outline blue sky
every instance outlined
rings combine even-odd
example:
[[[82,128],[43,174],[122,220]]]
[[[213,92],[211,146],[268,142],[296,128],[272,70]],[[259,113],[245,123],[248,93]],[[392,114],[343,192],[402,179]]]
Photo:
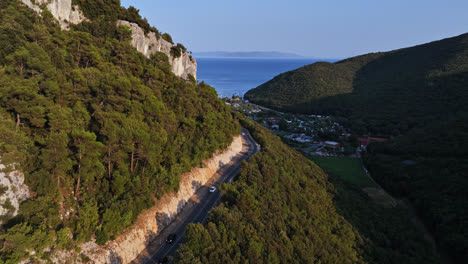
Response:
[[[468,0],[291,0],[121,0],[123,6],[133,5],[140,10],[140,14],[148,19],[150,23],[161,31],[170,33],[175,41],[182,43],[190,50],[195,52],[206,51],[274,51],[291,52],[303,55],[324,58],[342,58],[372,52],[391,50],[423,43],[468,32]]]

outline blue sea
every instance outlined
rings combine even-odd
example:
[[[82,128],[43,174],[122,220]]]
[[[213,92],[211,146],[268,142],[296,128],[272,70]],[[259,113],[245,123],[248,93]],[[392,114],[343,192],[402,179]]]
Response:
[[[318,61],[317,59],[309,58],[279,59],[273,59],[269,58],[265,59],[253,58],[197,58],[198,68],[197,79],[206,83],[214,87],[220,97],[236,95],[243,96],[247,91],[256,87],[270,80],[278,74],[296,69],[301,67]]]

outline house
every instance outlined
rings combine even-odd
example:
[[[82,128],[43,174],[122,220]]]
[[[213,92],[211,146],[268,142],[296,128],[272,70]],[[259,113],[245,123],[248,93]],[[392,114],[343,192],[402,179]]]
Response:
[[[275,117],[270,117],[266,119],[265,120],[265,121],[272,124],[273,125],[279,124],[280,120],[279,122],[279,118]]]
[[[288,136],[285,137],[297,142],[302,143],[307,143],[312,141],[312,137],[308,136],[307,136],[304,134],[292,134]]]
[[[371,137],[366,137],[368,138],[360,137],[362,138],[358,138],[359,144],[360,142],[361,149],[365,150],[370,143],[375,142],[384,142],[388,140],[387,138]]]
[[[341,145],[337,142],[329,141],[325,141],[324,144],[327,146],[337,148]]]
[[[273,130],[279,130],[279,125],[272,125],[271,128]]]

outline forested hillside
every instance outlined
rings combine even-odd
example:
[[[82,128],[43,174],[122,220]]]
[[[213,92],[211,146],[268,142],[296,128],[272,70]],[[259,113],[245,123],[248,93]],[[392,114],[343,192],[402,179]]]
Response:
[[[385,209],[371,201],[366,195],[359,195],[358,192],[345,190],[345,185],[334,178],[329,178],[319,167],[299,153],[282,143],[280,139],[256,123],[242,118],[240,123],[250,131],[257,142],[262,146],[262,150],[242,165],[241,173],[232,185],[222,185],[221,189],[224,195],[222,204],[211,212],[206,225],[196,224],[190,225],[185,233],[189,241],[180,247],[177,263],[349,263],[439,263],[439,259],[429,244],[422,238],[422,234],[414,227],[406,213],[400,208]]]
[[[387,189],[395,195],[409,198],[430,229],[435,234],[439,246],[459,261],[468,259],[468,207],[464,204],[467,199],[468,177],[465,166],[468,156],[468,135],[466,127],[468,114],[468,33],[459,36],[422,45],[383,53],[369,54],[352,58],[332,64],[318,63],[278,76],[261,86],[248,92],[245,97],[253,102],[283,111],[334,115],[342,117],[342,121],[358,135],[373,135],[390,137],[393,139],[378,146],[371,146],[365,160],[373,176]]]
[[[123,18],[137,23],[147,30],[153,30],[134,8],[122,9],[119,1],[76,1],[89,20],[64,32],[47,10],[40,16],[17,1],[1,1],[0,6],[0,154],[2,163],[23,172],[32,196],[21,205],[19,215],[7,221],[0,231],[0,263],[17,263],[20,259],[30,256],[46,259],[54,250],[73,249],[76,244],[95,238],[99,245],[115,238],[123,229],[130,226],[141,212],[154,204],[154,198],[178,188],[179,175],[198,165],[216,151],[229,145],[233,135],[239,133],[239,126],[234,122],[230,110],[218,99],[214,89],[203,83],[186,82],[172,74],[166,54],[158,53],[147,59],[130,45],[130,31],[125,27],[116,27],[116,19]]]
[[[369,132],[380,134],[398,135],[420,125],[456,116],[462,116],[468,109],[468,90],[465,86],[468,82],[468,33],[460,36],[409,48],[382,53],[374,53],[351,58],[334,63],[318,62],[293,71],[281,74],[268,82],[246,93],[245,98],[255,103],[283,111],[302,113],[315,113],[332,114],[347,117],[355,131],[363,133]]]
[[[264,84],[247,92],[244,97],[255,103],[279,110],[289,110],[297,105],[330,96],[349,93],[353,90],[353,80],[358,70],[371,61],[381,55],[377,53],[365,55],[334,63],[326,62],[317,62],[313,64],[302,67],[296,70],[280,74]],[[303,109],[296,109],[299,112]]]

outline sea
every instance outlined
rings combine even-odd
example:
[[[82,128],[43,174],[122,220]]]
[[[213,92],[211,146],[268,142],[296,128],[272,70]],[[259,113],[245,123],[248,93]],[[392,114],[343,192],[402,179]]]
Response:
[[[311,58],[197,58],[198,66],[197,79],[206,83],[214,87],[217,92],[219,97],[230,97],[234,95],[242,96],[248,91],[270,80],[278,74],[296,69],[309,64],[319,61],[326,61],[333,62],[333,60],[322,60]]]

